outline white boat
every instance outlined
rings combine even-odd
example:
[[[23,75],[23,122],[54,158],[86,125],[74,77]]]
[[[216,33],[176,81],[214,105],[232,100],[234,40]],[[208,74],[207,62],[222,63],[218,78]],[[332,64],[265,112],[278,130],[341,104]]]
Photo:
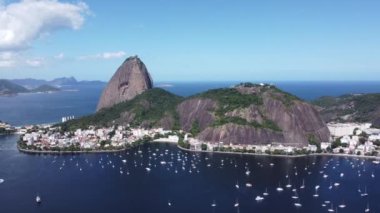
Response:
[[[41,203],[42,202],[41,197],[37,195],[36,198],[36,203]]]
[[[344,177],[344,173],[340,173],[340,177]]]
[[[365,187],[364,193],[361,194],[362,197],[364,197],[368,196],[367,189],[367,187]]]
[[[334,212],[333,204],[331,204],[331,208],[328,209],[328,212]]]
[[[252,187],[252,184],[250,183],[246,183],[246,187]]]
[[[302,207],[302,204],[298,202],[297,202],[293,204],[297,207]]]
[[[265,191],[263,194],[264,196],[268,196],[269,194],[267,191],[267,187]]]
[[[340,208],[345,208],[347,206],[343,203],[338,206]]]
[[[283,189],[280,185],[280,183],[276,190],[279,192],[282,192],[283,190]]]
[[[305,187],[305,182],[303,178],[302,186],[301,184],[300,189],[304,189]]]
[[[287,180],[289,180],[287,186],[286,184],[286,188],[291,188],[292,186],[290,182],[290,179]]]
[[[371,177],[374,178],[375,178],[375,176],[373,172],[372,171]]]
[[[333,186],[337,187],[341,184],[337,182],[333,184],[335,185]]]
[[[171,207],[172,205],[172,204],[169,200],[168,202],[168,206]]]
[[[375,160],[371,162],[375,164],[380,164],[380,161],[376,160]]]
[[[4,179],[0,179],[0,184],[4,183],[5,180]]]
[[[244,173],[248,176],[250,175],[250,171],[248,170]]]
[[[213,204],[212,202],[211,207],[216,207],[217,206],[215,201],[213,201]]]
[[[235,183],[235,188],[238,189],[239,189],[239,185],[238,180],[236,184]]]
[[[145,168],[147,172],[150,172],[152,170],[148,167]]]
[[[365,212],[370,212],[369,203],[367,203],[367,208],[366,206]]]
[[[258,196],[257,195],[255,199],[256,201],[260,201],[264,200],[264,197]]]
[[[123,158],[122,162],[125,163],[128,161],[124,159]]]
[[[235,208],[239,207],[239,202],[237,200],[234,205],[234,207],[237,207]]]

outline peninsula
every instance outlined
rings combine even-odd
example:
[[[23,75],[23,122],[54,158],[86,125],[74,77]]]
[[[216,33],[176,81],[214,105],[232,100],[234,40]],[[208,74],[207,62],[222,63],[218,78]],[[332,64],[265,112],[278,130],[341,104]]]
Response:
[[[160,88],[153,88],[153,82],[145,65],[136,55],[126,59],[113,76],[104,90],[98,105],[98,110],[95,114],[57,124],[53,126],[35,127],[24,131],[19,144],[19,149],[32,151],[97,151],[122,150],[150,140],[175,142],[184,149],[225,152],[289,155],[295,155],[326,152],[377,155],[375,142],[363,144],[369,142],[368,137],[358,136],[355,144],[344,150],[340,140],[345,136],[350,137],[356,133],[342,135],[330,134],[333,124],[326,124],[316,107],[291,94],[283,91],[271,84],[259,83],[241,83],[229,88],[214,89],[188,97],[180,97]],[[369,127],[359,129],[364,133]]]

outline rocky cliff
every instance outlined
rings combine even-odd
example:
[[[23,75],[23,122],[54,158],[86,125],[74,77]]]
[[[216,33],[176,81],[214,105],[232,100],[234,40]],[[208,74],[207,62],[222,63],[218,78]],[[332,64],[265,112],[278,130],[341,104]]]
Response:
[[[276,142],[278,143],[296,145],[305,145],[312,140],[317,142],[328,141],[330,136],[329,131],[316,109],[311,105],[300,100],[296,97],[282,91],[273,86],[265,85],[242,84],[234,88],[213,90],[188,99],[181,103],[177,108],[182,129],[192,132],[193,124],[200,129],[196,137],[204,141],[223,142],[227,144],[231,143],[236,144],[264,144]]]
[[[102,109],[111,107],[116,104],[132,99],[136,96],[147,90],[152,88],[153,84],[149,73],[146,67],[142,61],[136,56],[127,58],[112,77],[108,83],[102,94],[97,107],[97,111]]]

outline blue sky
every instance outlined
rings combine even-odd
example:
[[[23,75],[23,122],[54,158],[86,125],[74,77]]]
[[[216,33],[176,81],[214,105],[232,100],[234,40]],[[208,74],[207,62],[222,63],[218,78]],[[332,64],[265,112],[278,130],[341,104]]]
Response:
[[[380,0],[320,0],[316,1],[276,0],[257,1],[251,0],[238,1],[226,0],[196,0],[190,1],[174,0],[104,1],[86,0],[82,2],[43,0],[38,3],[50,5],[54,14],[50,11],[43,12],[36,6],[30,5],[36,0],[20,1],[1,1],[0,14],[6,12],[10,14],[10,5],[21,6],[14,9],[16,15],[0,21],[0,25],[6,25],[6,33],[15,31],[12,43],[2,42],[0,26],[0,78],[21,78],[28,77],[49,79],[64,76],[73,76],[79,79],[94,80],[108,80],[126,57],[137,54],[144,61],[155,81],[271,81],[326,80],[330,81],[361,80],[380,80]],[[24,20],[16,11],[25,8],[29,11],[28,18],[36,16],[32,23],[42,22],[32,30],[18,29],[10,23],[19,23]],[[29,35],[17,40],[16,35]]]

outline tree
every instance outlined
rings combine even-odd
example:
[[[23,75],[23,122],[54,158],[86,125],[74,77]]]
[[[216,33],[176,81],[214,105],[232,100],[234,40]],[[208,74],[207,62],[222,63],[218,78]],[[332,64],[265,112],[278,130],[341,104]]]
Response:
[[[196,136],[200,131],[200,126],[198,121],[197,120],[193,122],[192,125],[191,130],[190,128],[190,133],[194,136]]]
[[[201,145],[201,149],[205,151],[206,149],[207,151],[207,145],[203,143]]]

